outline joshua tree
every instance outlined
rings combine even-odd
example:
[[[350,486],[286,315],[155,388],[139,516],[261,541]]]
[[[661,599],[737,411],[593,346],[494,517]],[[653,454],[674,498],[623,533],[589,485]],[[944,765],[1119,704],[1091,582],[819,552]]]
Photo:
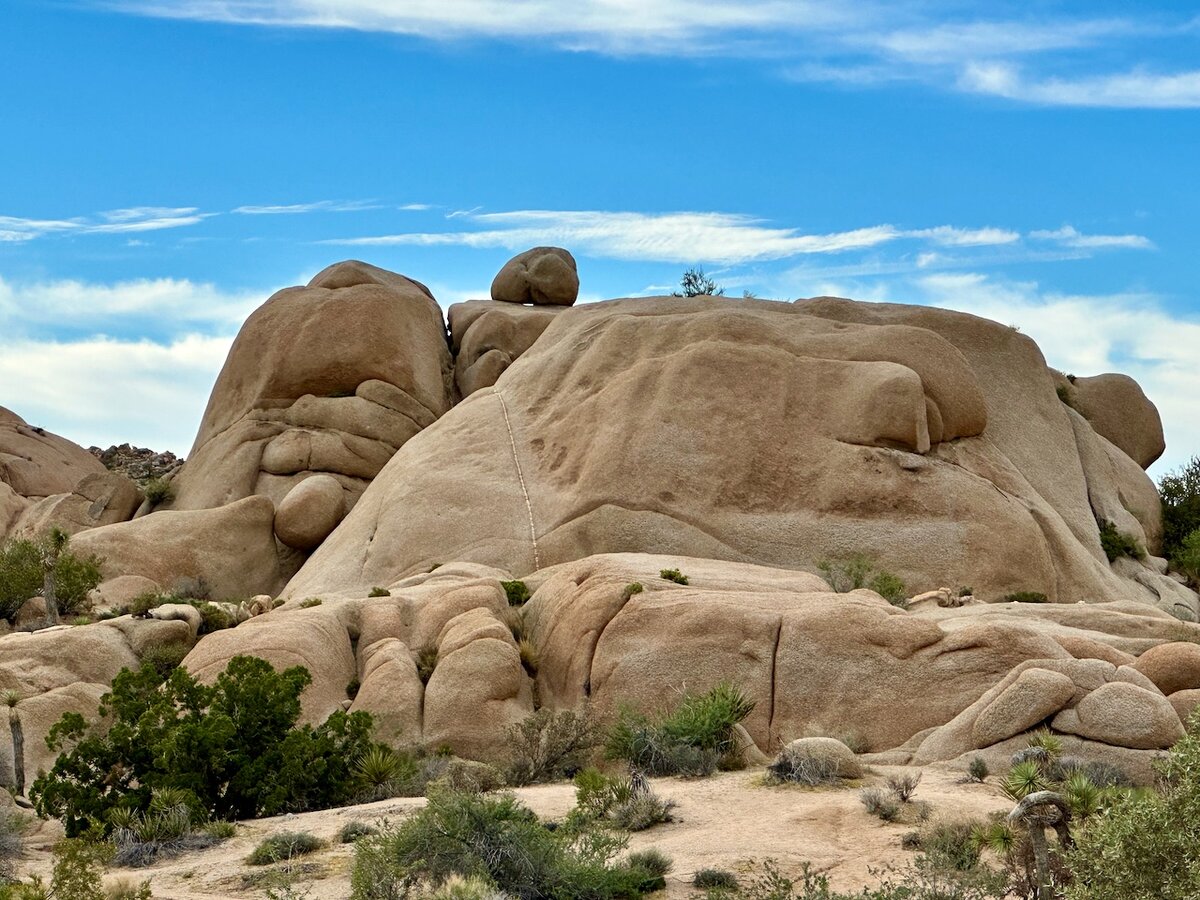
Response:
[[[9,718],[12,742],[14,785],[17,795],[23,795],[25,791],[23,739],[23,728],[17,706],[21,699],[20,694],[14,690],[7,690],[0,697],[9,710]]]
[[[1029,794],[1020,800],[1006,818],[1011,827],[1020,826],[1027,829],[1036,869],[1036,887],[1035,900],[1051,900],[1055,897],[1048,846],[1045,833],[1046,827],[1052,827],[1057,833],[1060,851],[1065,853],[1074,846],[1069,827],[1071,812],[1067,801],[1061,794],[1047,790],[1040,790]]]

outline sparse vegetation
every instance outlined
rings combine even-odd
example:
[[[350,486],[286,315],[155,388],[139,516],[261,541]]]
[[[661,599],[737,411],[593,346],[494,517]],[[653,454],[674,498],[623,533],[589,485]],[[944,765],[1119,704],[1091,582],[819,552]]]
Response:
[[[371,598],[386,597],[390,596],[390,592],[385,588],[376,586],[371,588],[368,597]]]
[[[853,779],[861,776],[862,770],[857,761],[849,760],[830,752],[819,745],[806,744],[798,747],[791,745],[786,746],[768,769],[768,779],[779,782],[788,782],[810,786],[837,783],[843,779]]]
[[[631,597],[644,591],[644,586],[639,582],[634,582],[627,585],[623,590],[622,595],[622,599],[627,601]]]
[[[597,822],[607,822],[619,829],[627,831],[641,831],[658,824],[671,821],[671,811],[675,805],[673,801],[661,799],[643,779],[630,777],[608,777],[592,767],[578,773],[575,778],[576,792],[576,806],[569,815],[564,827],[576,831],[580,831]]]
[[[153,644],[147,647],[143,652],[140,662],[151,666],[164,678],[180,665],[190,650],[192,645],[189,641],[179,640],[160,644]]]
[[[686,575],[682,574],[678,568],[664,569],[660,571],[660,577],[665,580],[682,585],[688,585],[689,581]]]
[[[348,699],[353,700],[356,698],[361,688],[361,682],[359,678],[355,677],[348,682],[346,688],[346,695]]]
[[[307,598],[299,604],[299,609],[306,609],[316,607],[322,605],[322,598]]]
[[[724,288],[705,275],[702,266],[686,269],[680,280],[680,290],[673,292],[672,296],[688,297],[705,296],[724,296]]]
[[[531,598],[531,594],[527,586],[524,581],[516,580],[509,581],[501,581],[501,585],[506,595],[509,605],[515,607],[523,606]]]
[[[112,830],[109,839],[114,849],[113,863],[120,866],[139,867],[150,865],[158,860],[213,846],[231,835],[209,826],[203,820],[205,813],[194,806],[194,796],[191,792],[175,788],[153,790],[148,808],[142,811],[118,805],[109,812],[109,823]]]
[[[886,786],[895,798],[902,803],[908,803],[914,794],[921,780],[921,773],[906,773],[899,775],[889,776],[886,780]]]
[[[363,802],[371,802],[397,796],[411,795],[421,772],[416,761],[409,755],[400,753],[382,744],[375,744],[359,757],[354,767],[354,776],[361,786],[358,799]]]
[[[900,805],[891,792],[877,787],[864,788],[859,794],[860,800],[868,813],[876,816],[885,822],[895,822],[900,818],[901,810]]]
[[[553,781],[572,777],[586,765],[589,757],[602,741],[601,731],[586,710],[565,710],[556,712],[543,708],[508,730],[508,743],[512,756],[506,775],[508,783],[517,786]]]
[[[174,486],[170,481],[162,477],[154,477],[147,480],[142,486],[142,492],[146,500],[154,507],[174,499]]]
[[[692,775],[707,775],[713,772],[722,759],[735,755],[739,752],[732,728],[749,716],[756,704],[743,692],[728,682],[722,682],[703,695],[685,694],[674,711],[653,720],[628,708],[622,709],[606,743],[606,756],[611,759],[623,759],[651,775],[685,774]]]
[[[891,573],[877,568],[867,557],[861,554],[857,554],[845,560],[821,560],[816,567],[825,580],[835,592],[844,593],[865,588],[872,590],[894,605],[907,609],[906,585],[903,580]]]
[[[339,843],[344,844],[353,843],[363,837],[378,834],[379,828],[361,820],[352,820],[345,823],[339,831],[338,835]]]
[[[547,829],[530,810],[510,795],[477,795],[447,790],[431,790],[428,804],[397,827],[357,840],[351,880],[353,900],[390,900],[411,895],[411,891],[437,889],[454,876],[479,879],[498,890],[529,900],[635,898],[662,885],[661,864],[655,861],[656,870],[645,869],[646,859],[615,860],[626,844],[621,837],[601,829]]]
[[[419,678],[422,684],[427,684],[436,668],[439,658],[439,652],[437,646],[433,644],[427,644],[418,649],[417,653],[416,664]]]
[[[324,842],[307,832],[283,832],[266,838],[256,846],[246,861],[250,865],[266,865],[289,860],[316,852],[324,848]]]
[[[739,882],[737,877],[734,873],[727,870],[711,868],[703,868],[696,872],[693,879],[693,885],[699,889],[729,892],[735,892],[739,887]]]
[[[1145,551],[1134,538],[1118,531],[1116,525],[1109,520],[1101,519],[1098,523],[1101,545],[1108,560],[1112,562],[1122,557],[1141,559],[1146,555]]]
[[[1030,591],[1017,591],[1004,596],[1003,600],[1007,602],[1024,603],[1045,603],[1049,602],[1046,594],[1040,592]]]
[[[537,648],[533,641],[527,637],[522,637],[518,643],[518,651],[520,660],[523,668],[527,675],[532,678],[536,677],[538,669],[539,658]]]

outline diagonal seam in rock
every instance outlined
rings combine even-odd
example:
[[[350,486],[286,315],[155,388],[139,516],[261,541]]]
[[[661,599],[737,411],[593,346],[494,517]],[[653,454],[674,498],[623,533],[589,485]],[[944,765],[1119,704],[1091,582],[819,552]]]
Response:
[[[507,405],[501,392],[496,390],[495,395],[499,401],[510,443],[514,465],[516,470],[521,491],[527,511],[534,566],[534,572],[540,569],[540,557],[531,500],[523,474]]]

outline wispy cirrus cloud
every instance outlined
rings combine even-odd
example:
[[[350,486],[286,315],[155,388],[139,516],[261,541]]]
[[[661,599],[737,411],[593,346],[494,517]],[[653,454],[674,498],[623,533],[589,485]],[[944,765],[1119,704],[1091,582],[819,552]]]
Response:
[[[96,216],[61,219],[46,219],[0,216],[0,241],[18,242],[32,240],[50,235],[111,234],[146,232],[195,225],[217,214],[202,212],[197,207],[133,207],[104,212]]]
[[[1066,247],[1081,249],[1104,249],[1108,248],[1153,249],[1155,245],[1146,236],[1135,234],[1111,235],[1081,233],[1073,226],[1065,225],[1057,230],[1037,230],[1030,232],[1030,237],[1037,240],[1050,241]]]
[[[249,205],[239,206],[231,211],[236,214],[249,215],[292,215],[322,212],[355,212],[381,209],[385,207],[374,200],[341,201],[337,200],[323,200],[314,202],[276,205]]]
[[[995,227],[962,227],[946,225],[908,230],[891,224],[877,224],[839,232],[806,233],[796,228],[775,227],[755,217],[730,213],[689,211],[651,214],[634,212],[526,210],[486,213],[474,211],[451,212],[446,220],[475,228],[430,232],[410,232],[327,240],[320,243],[350,246],[456,246],[515,250],[542,243],[568,246],[584,255],[621,260],[681,263],[700,261],[715,264],[732,264],[783,259],[798,256],[866,250],[899,241],[914,241],[937,247],[972,248],[1011,246],[1024,240],[1018,231]],[[1152,246],[1148,239],[1137,236],[1099,237],[1061,230],[1034,233],[1077,249],[1142,248]]]
[[[1196,53],[1171,54],[1172,40],[1197,38],[1195,17],[1154,15],[1093,16],[1034,10],[1004,17],[1002,6],[978,7],[942,0],[923,4],[845,3],[826,0],[584,0],[568,4],[550,0],[420,0],[405,3],[367,0],[93,0],[124,12],[161,17],[287,28],[335,28],[394,33],[439,41],[473,39],[524,41],[539,37],[545,46],[561,50],[668,57],[760,58],[793,80],[862,88],[904,82],[1042,105],[1124,108],[1193,108],[1200,105],[1200,70],[1190,63]],[[1113,58],[1136,60],[1132,67],[1113,69]]]

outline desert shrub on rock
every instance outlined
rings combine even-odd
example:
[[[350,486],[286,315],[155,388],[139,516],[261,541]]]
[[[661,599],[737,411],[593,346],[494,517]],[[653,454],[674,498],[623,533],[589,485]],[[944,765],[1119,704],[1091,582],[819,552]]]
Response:
[[[510,581],[501,581],[501,585],[505,592],[509,605],[515,607],[522,606],[530,599],[531,594],[525,582],[518,580],[512,580]]]
[[[970,760],[967,769],[967,777],[970,782],[983,783],[990,774],[990,769],[984,757],[977,755]]]
[[[479,795],[434,788],[425,807],[399,825],[376,836],[361,838],[355,845],[355,858],[351,878],[353,900],[395,900],[421,890],[437,889],[454,877],[476,878],[503,892],[530,900],[636,898],[661,883],[661,876],[630,860],[616,861],[626,841],[605,830],[548,830],[532,811],[508,794]]]
[[[1114,523],[1108,520],[1102,519],[1098,521],[1101,544],[1107,558],[1111,562],[1123,557],[1130,557],[1136,559],[1143,559],[1146,555],[1145,551],[1132,536],[1120,532]]]
[[[339,829],[338,836],[339,843],[345,844],[352,843],[363,837],[378,834],[379,830],[376,826],[361,820],[352,820],[347,822]]]
[[[193,803],[212,817],[241,819],[348,803],[358,786],[353,764],[370,747],[371,717],[364,712],[335,712],[322,726],[298,725],[301,692],[312,680],[306,668],[294,667],[278,672],[262,658],[235,656],[212,685],[201,684],[186,670],[178,667],[165,679],[151,666],[122,671],[102,698],[97,719],[111,721],[107,729],[99,721],[91,727],[79,713],[66,713],[46,737],[50,748],[61,752],[50,771],[37,777],[29,793],[39,814],[62,819],[68,835],[75,836],[93,827],[109,832],[111,811],[119,807],[141,812],[149,809],[154,790],[174,788],[190,793]]]
[[[722,760],[736,756],[740,752],[733,728],[750,715],[756,703],[730,682],[721,682],[704,694],[685,694],[673,710],[654,719],[626,708],[622,709],[606,741],[605,754],[610,759],[623,759],[650,775],[710,775]]]
[[[544,708],[508,729],[508,743],[512,757],[506,773],[508,783],[517,786],[553,781],[571,777],[586,765],[591,754],[602,741],[602,732],[586,710],[563,710],[557,712]]]
[[[823,560],[818,563],[818,571],[834,591],[840,593],[866,588],[874,591],[894,605],[902,607],[907,607],[906,585],[898,576],[884,570],[879,570],[865,555],[857,554],[845,560]]]

